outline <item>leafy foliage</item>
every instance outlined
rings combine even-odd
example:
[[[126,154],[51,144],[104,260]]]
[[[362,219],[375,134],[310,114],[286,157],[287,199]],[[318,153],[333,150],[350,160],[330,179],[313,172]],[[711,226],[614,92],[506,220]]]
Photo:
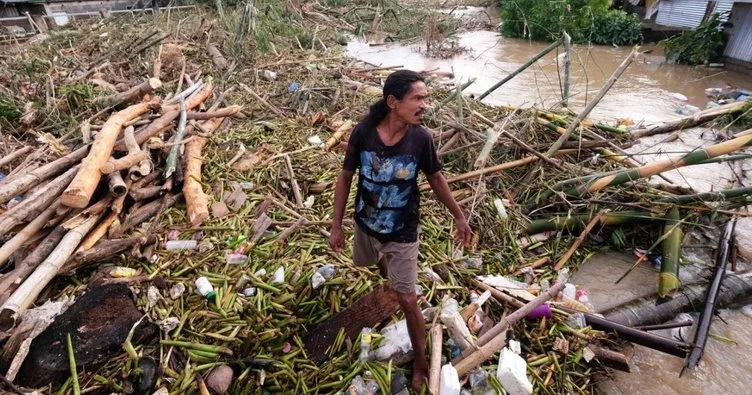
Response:
[[[687,31],[675,36],[659,42],[665,49],[667,59],[674,62],[692,65],[705,64],[715,61],[721,57],[726,43],[723,33],[720,14],[715,13],[708,20],[704,22],[694,31]]]
[[[637,43],[642,40],[641,25],[636,17],[622,11],[610,10],[611,0],[500,0],[502,7],[502,33],[507,37],[526,38],[543,41],[552,41],[560,37],[563,31],[567,32],[575,43],[593,42],[599,44],[610,44],[625,45]]]
[[[0,118],[8,121],[13,122],[17,121],[23,114],[22,109],[15,105],[11,100],[1,97],[0,98]]]
[[[637,16],[623,11],[612,10],[605,14],[596,16],[594,21],[593,42],[597,44],[608,45],[629,45],[641,42],[643,37],[641,24]]]

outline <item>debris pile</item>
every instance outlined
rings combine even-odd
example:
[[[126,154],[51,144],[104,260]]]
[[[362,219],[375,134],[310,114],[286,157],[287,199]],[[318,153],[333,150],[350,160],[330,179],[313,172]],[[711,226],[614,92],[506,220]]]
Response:
[[[3,148],[0,170],[8,172],[0,182],[0,263],[5,264],[0,282],[0,329],[6,333],[0,370],[8,379],[25,387],[51,387],[64,394],[69,388],[136,393],[249,392],[390,393],[394,373],[412,358],[394,292],[374,270],[352,266],[350,250],[339,256],[329,250],[326,239],[332,215],[333,186],[350,131],[381,93],[380,82],[397,67],[363,64],[348,59],[337,45],[343,31],[358,35],[363,29],[312,3],[298,7],[256,2],[220,13],[123,17],[51,32],[45,40],[4,61],[2,70]],[[432,108],[424,121],[434,138],[454,196],[467,213],[475,233],[469,249],[454,246],[447,214],[423,182],[419,292],[431,342],[432,388],[472,388],[480,393],[502,389],[516,393],[589,391],[591,374],[615,359],[607,329],[596,330],[580,311],[591,312],[585,293],[568,283],[566,274],[597,248],[646,244],[645,258],[664,240],[676,243],[675,229],[729,214],[749,199],[751,188],[703,193],[649,184],[646,179],[671,169],[717,160],[737,160],[745,155],[726,155],[752,144],[752,131],[736,134],[732,139],[669,161],[641,164],[624,151],[636,138],[678,130],[742,110],[735,102],[663,125],[633,128],[595,123],[568,111],[492,107],[460,94],[472,81],[454,84],[447,73],[427,69]],[[63,317],[79,311],[106,312],[115,300],[137,310],[119,317],[126,324],[96,332]],[[366,7],[374,32],[382,19],[403,11]],[[669,296],[678,284],[664,279],[660,288]],[[125,283],[133,292],[124,298]],[[90,342],[95,335],[104,345]]]

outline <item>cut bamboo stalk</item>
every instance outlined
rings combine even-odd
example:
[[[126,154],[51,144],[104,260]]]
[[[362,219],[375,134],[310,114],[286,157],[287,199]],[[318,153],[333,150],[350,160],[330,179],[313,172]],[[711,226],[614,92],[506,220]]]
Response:
[[[241,112],[244,106],[237,105],[233,105],[228,107],[212,111],[200,112],[187,112],[187,120],[209,120],[213,118],[222,118],[235,116]]]
[[[675,196],[663,197],[656,200],[656,202],[682,204],[700,202],[721,201],[733,199],[739,197],[748,196],[752,195],[752,187],[744,187],[742,188],[738,188],[712,192],[708,192],[683,196]]]
[[[71,255],[86,234],[94,227],[100,216],[96,215],[89,218],[76,228],[68,231],[57,246],[50,254],[22,284],[0,308],[0,330],[6,331],[12,329],[16,324],[18,317],[31,305],[46,286],[57,274],[60,268]]]
[[[431,340],[430,369],[429,367],[429,393],[433,395],[438,395],[440,386],[441,356],[442,358],[442,344],[443,326],[437,323],[432,327],[430,332]]]
[[[567,141],[575,130],[579,127],[581,122],[587,117],[594,108],[602,99],[639,53],[635,48],[624,60],[620,65],[613,73],[595,97],[590,101],[586,107],[570,124],[566,130],[549,149],[545,155],[549,158],[560,149],[563,143]]]
[[[698,162],[724,155],[741,149],[748,146],[752,145],[752,134],[746,134],[739,137],[702,149],[698,149],[687,154],[649,163],[637,168],[623,170],[611,175],[598,178],[585,188],[579,188],[578,193],[582,194],[586,192],[592,193],[609,186],[619,185],[623,183],[658,174],[685,166],[696,164]],[[751,129],[741,133],[752,132]]]
[[[176,162],[181,145],[180,143],[183,139],[186,132],[186,124],[187,118],[185,102],[181,99],[179,106],[180,106],[180,116],[174,140],[177,144],[173,145],[170,150],[166,160],[165,167],[164,178],[167,179],[176,171]]]
[[[129,194],[136,202],[150,199],[159,195],[163,192],[161,185],[157,185],[153,186],[145,187],[137,189],[134,189],[129,192]]]
[[[212,94],[213,90],[213,84],[210,78],[202,89],[194,95],[187,98],[181,96],[177,99],[178,103],[181,99],[181,98],[185,100],[185,110],[196,108],[209,98]],[[180,104],[166,104],[162,106],[162,112],[164,113],[170,111],[180,111]],[[140,141],[139,144],[143,142]]]
[[[290,179],[291,186],[292,188],[296,206],[298,208],[303,208],[303,201],[300,189],[295,176],[291,161],[289,155],[285,155],[284,160],[288,176]]]
[[[111,211],[86,237],[81,243],[79,247],[76,251],[76,253],[85,251],[89,249],[95,245],[107,232],[109,228],[118,217],[119,214],[113,211]]]
[[[33,150],[32,146],[27,146],[14,151],[7,155],[0,158],[0,168],[11,163],[17,159],[27,154]]]
[[[558,216],[553,218],[536,220],[531,222],[526,228],[524,232],[527,234],[534,234],[546,231],[569,229],[578,229],[585,226],[591,218],[591,214],[582,214],[580,215]],[[633,211],[622,211],[620,212],[612,212],[604,214],[600,221],[601,226],[607,226],[621,224],[651,221],[660,218],[649,212]]]
[[[141,163],[149,158],[148,152],[140,150],[136,152],[117,159],[111,158],[99,168],[102,174],[108,174],[131,168],[135,166],[139,166]]]
[[[114,107],[122,104],[131,102],[141,98],[146,94],[150,93],[162,86],[162,82],[157,78],[150,78],[124,92],[114,94],[103,98],[99,100],[99,105],[103,107]]]
[[[634,139],[660,134],[670,133],[677,130],[681,130],[693,127],[710,121],[723,115],[730,114],[741,111],[747,102],[734,102],[720,107],[701,111],[691,115],[650,127],[640,129],[636,129],[630,132],[630,136]]]
[[[275,243],[282,245],[284,244],[285,240],[295,233],[299,229],[307,225],[307,222],[305,218],[300,218],[296,221],[286,229],[280,233],[275,240]],[[274,223],[271,224],[274,225]]]
[[[679,268],[681,253],[682,231],[681,227],[679,226],[680,218],[678,207],[674,206],[668,211],[666,220],[664,224],[664,233],[671,232],[663,241],[662,246],[663,258],[661,262],[660,274],[658,288],[658,295],[662,298],[668,297],[673,298],[680,287]]]
[[[0,267],[9,259],[12,254],[18,250],[33,236],[47,224],[50,219],[52,219],[55,214],[57,209],[60,205],[60,200],[58,198],[45,210],[39,215],[34,218],[30,223],[1,246],[0,247]]]
[[[122,129],[124,123],[146,112],[151,108],[159,103],[159,99],[155,99],[150,102],[135,104],[113,115],[108,119],[103,128],[98,134],[87,157],[83,159],[79,172],[63,194],[63,204],[76,208],[83,208],[87,206],[102,176],[100,168],[110,157],[116,140]]]
[[[111,208],[113,212],[121,213],[123,208],[124,203],[130,189],[133,183],[133,179],[129,178],[125,180],[126,193],[118,197],[113,200]]]
[[[494,91],[513,78],[529,67],[541,58],[553,50],[561,44],[562,39],[560,38],[554,42],[540,52],[517,69],[483,93],[478,97],[478,100],[482,100]]]
[[[566,252],[559,260],[554,267],[557,272],[561,270],[584,241],[587,236],[597,223],[601,222],[602,218],[606,214],[607,210],[603,210],[593,217],[581,233]]]
[[[17,195],[24,192],[37,185],[44,180],[62,173],[83,159],[86,155],[88,150],[88,146],[84,146],[69,154],[23,175],[19,175],[12,180],[0,186],[0,204],[6,203]]]
[[[453,362],[459,376],[463,376],[471,370],[491,358],[506,345],[506,331],[519,320],[525,317],[536,308],[555,296],[563,289],[565,284],[562,282],[553,286],[545,292],[514,312],[505,317],[497,324],[476,342],[477,349],[469,348],[465,350],[470,352],[465,355],[460,355],[460,360],[456,363]]]
[[[184,153],[185,161],[183,192],[186,202],[186,207],[189,219],[193,226],[197,226],[209,218],[208,197],[204,192],[201,182],[202,177],[201,170],[203,162],[202,150],[206,142],[206,138],[194,135],[194,139],[186,144]],[[203,127],[209,132],[215,130],[221,123],[223,119],[215,118],[204,123]]]
[[[339,127],[327,141],[325,145],[325,151],[329,151],[337,145],[343,138],[343,137],[353,129],[353,124],[352,120],[348,120]]]
[[[30,273],[32,273],[35,269],[54,249],[58,244],[67,231],[61,225],[51,231],[36,248],[23,260],[15,265],[14,269],[0,277],[0,305],[4,304],[13,293],[22,283]]]
[[[78,170],[78,166],[75,166],[43,187],[20,203],[7,211],[0,216],[0,237],[10,232],[12,228],[28,220],[37,216],[49,206],[52,202],[69,184]]]
[[[487,129],[487,138],[485,143],[474,164],[474,168],[479,169],[485,167],[489,156],[493,148],[502,134],[505,133],[505,128],[510,119],[518,113],[518,109],[510,113],[502,122],[500,125],[496,124],[491,128]]]
[[[128,189],[119,171],[113,172],[108,175],[108,184],[109,190],[112,195],[116,197],[122,196],[126,194]]]

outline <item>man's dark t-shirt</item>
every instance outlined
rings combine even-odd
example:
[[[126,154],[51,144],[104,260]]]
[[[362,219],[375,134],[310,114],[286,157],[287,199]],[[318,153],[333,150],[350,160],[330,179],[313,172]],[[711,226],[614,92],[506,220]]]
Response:
[[[375,127],[362,122],[352,132],[343,166],[345,170],[354,171],[359,170],[357,193],[355,203],[355,220],[361,230],[382,242],[396,242],[407,243],[417,241],[417,229],[419,221],[419,206],[420,194],[417,182],[418,169],[429,176],[441,170],[442,165],[438,158],[431,135],[423,127],[411,125],[403,138],[393,146],[385,146],[381,140]]]

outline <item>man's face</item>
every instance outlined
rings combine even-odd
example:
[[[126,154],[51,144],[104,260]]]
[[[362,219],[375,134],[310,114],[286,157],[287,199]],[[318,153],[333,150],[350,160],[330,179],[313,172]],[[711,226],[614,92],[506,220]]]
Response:
[[[414,125],[418,125],[422,123],[422,118],[428,108],[426,103],[427,93],[427,89],[425,83],[421,81],[417,81],[412,83],[410,91],[406,93],[402,100],[398,100],[393,96],[389,96],[388,104],[391,110],[394,111],[399,118],[406,123]]]

